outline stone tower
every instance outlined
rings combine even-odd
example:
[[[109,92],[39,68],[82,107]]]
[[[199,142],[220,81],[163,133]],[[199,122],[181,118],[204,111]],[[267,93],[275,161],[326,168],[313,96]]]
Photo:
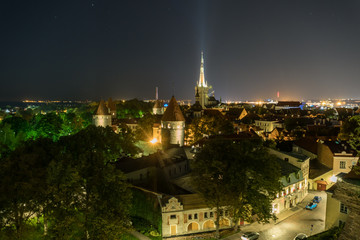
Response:
[[[199,81],[198,81],[196,86],[195,87],[195,94],[198,94],[199,96],[199,101],[202,108],[205,108],[206,105],[208,105],[208,95],[210,87],[208,86],[206,80],[205,82],[204,69],[204,64],[203,51],[201,54],[201,61],[200,72]]]
[[[99,126],[104,127],[111,126],[112,123],[111,116],[109,109],[105,104],[106,103],[102,100],[101,100],[97,109],[93,116],[93,124],[98,127]]]
[[[184,135],[185,123],[185,119],[177,102],[174,96],[173,96],[170,101],[166,110],[161,120],[161,140],[164,147],[166,148],[170,146],[180,146],[180,147],[184,145]]]
[[[160,115],[164,114],[164,110],[163,103],[159,100],[157,99],[155,102],[155,104],[153,108],[153,114],[156,115]]]
[[[202,111],[203,109],[200,103],[200,96],[198,91],[196,91],[195,100],[196,100],[194,105],[191,106],[191,109],[193,113],[193,117],[198,118],[200,118],[202,115]]]
[[[116,118],[116,106],[115,102],[112,101],[112,98],[109,98],[107,104],[107,106],[109,110],[110,114],[112,118]]]
[[[153,109],[153,114],[156,115],[160,115],[164,114],[164,111],[163,102],[158,99],[158,87],[156,87],[156,99]]]

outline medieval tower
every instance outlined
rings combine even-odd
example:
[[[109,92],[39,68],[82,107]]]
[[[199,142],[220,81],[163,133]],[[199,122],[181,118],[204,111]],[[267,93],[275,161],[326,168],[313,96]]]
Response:
[[[180,147],[184,145],[184,135],[185,123],[185,119],[177,102],[174,96],[173,96],[170,101],[166,110],[161,120],[161,138],[162,143],[165,148],[169,146],[180,146]]]
[[[104,127],[111,126],[112,122],[112,120],[110,112],[108,107],[106,106],[104,101],[102,100],[101,100],[97,109],[94,115],[93,116],[93,124],[98,127],[99,126]]]

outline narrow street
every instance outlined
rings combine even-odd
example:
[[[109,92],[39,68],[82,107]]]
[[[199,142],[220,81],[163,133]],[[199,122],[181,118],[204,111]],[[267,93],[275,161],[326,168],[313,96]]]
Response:
[[[317,195],[322,197],[322,200],[314,210],[307,210],[303,207],[308,203],[304,201],[296,207],[302,207],[302,210],[298,212],[284,220],[279,223],[275,224],[270,228],[266,230],[260,232],[260,236],[259,240],[268,240],[272,239],[283,240],[288,240],[292,239],[299,233],[304,233],[308,235],[312,235],[324,231],[325,227],[326,203],[326,192],[310,192],[306,199],[312,198],[313,196]],[[310,226],[313,225],[313,227]]]
[[[324,231],[325,227],[326,205],[326,192],[310,191],[303,201],[295,207],[289,210],[285,215],[290,216],[280,220],[276,223],[262,224],[254,223],[250,225],[242,227],[241,232],[225,238],[227,240],[231,240],[240,239],[242,233],[249,231],[255,231],[260,233],[260,237],[259,240],[291,240],[299,233],[304,233],[308,235],[313,235],[318,233]],[[314,210],[306,210],[305,207],[313,198],[315,196],[321,196],[322,200]],[[290,213],[293,211],[294,213]]]

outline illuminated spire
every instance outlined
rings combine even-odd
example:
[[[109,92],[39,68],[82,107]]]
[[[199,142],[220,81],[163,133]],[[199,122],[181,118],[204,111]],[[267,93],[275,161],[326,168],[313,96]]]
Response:
[[[207,87],[207,84],[205,80],[204,73],[204,63],[203,52],[201,52],[201,60],[200,75],[198,85],[200,87]]]

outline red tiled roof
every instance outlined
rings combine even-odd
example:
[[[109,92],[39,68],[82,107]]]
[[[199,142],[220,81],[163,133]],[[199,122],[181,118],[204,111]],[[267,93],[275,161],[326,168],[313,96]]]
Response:
[[[173,96],[170,101],[166,110],[161,120],[164,121],[185,121],[185,119],[179,106],[174,96]]]

